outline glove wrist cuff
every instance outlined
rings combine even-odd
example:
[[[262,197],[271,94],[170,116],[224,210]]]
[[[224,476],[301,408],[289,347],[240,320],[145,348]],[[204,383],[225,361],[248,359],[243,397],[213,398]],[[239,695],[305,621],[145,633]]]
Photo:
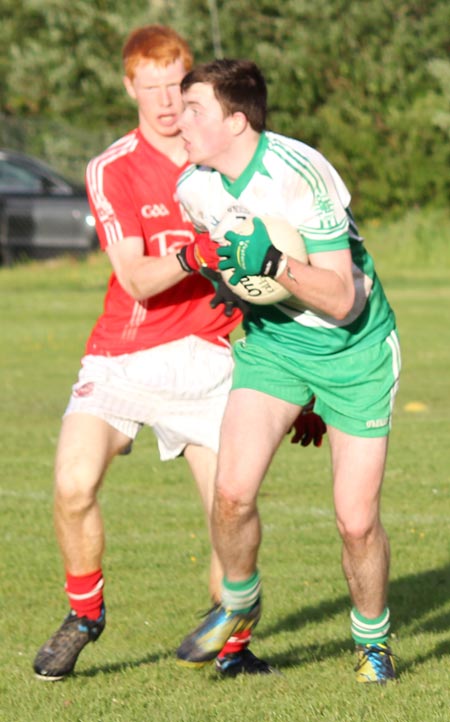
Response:
[[[267,276],[273,278],[275,278],[278,274],[281,259],[283,254],[275,246],[271,245],[267,251],[262,265],[261,274],[263,276]]]
[[[288,260],[286,255],[282,254],[279,261],[278,265],[277,270],[274,277],[276,279],[280,277],[285,270],[286,269]]]
[[[195,268],[194,270],[189,264],[187,260],[186,254],[187,252],[187,246],[184,246],[176,256],[182,269],[189,274],[194,272]]]

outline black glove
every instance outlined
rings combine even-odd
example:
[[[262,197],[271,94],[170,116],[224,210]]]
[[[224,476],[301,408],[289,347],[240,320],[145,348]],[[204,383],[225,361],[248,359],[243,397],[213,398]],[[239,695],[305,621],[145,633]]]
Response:
[[[302,408],[302,410],[287,433],[295,432],[291,439],[291,443],[296,444],[300,444],[307,447],[312,441],[316,447],[321,447],[323,437],[327,430],[325,424],[320,416],[313,411],[315,399],[314,396],[311,401]]]
[[[210,304],[211,308],[215,309],[220,304],[224,303],[224,313],[226,317],[231,317],[235,309],[238,309],[242,313],[244,317],[249,313],[249,305],[231,290],[221,278],[218,283],[215,296],[211,299]]]
[[[224,304],[224,315],[230,318],[237,308],[245,317],[249,312],[250,308],[248,304],[231,290],[224,281],[220,273],[209,268],[202,268],[201,274],[213,283],[216,291],[215,296],[211,299],[210,304],[211,308],[215,309],[220,304]]]

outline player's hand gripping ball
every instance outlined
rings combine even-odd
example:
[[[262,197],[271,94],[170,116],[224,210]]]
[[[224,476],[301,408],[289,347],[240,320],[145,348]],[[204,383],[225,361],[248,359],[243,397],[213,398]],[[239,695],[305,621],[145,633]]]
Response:
[[[303,240],[299,232],[284,219],[267,216],[261,217],[250,217],[239,223],[231,230],[225,231],[223,244],[216,250],[220,257],[219,268],[225,281],[236,294],[248,302],[264,305],[286,301],[291,295],[274,277],[278,269],[278,265],[282,252],[300,261],[307,263],[308,258]]]

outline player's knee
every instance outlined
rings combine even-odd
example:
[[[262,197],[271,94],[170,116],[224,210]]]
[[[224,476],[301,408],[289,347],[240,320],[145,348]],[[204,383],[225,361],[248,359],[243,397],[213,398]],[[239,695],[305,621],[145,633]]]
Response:
[[[249,491],[244,484],[235,484],[219,483],[216,488],[215,506],[219,513],[227,516],[234,515],[244,516],[253,512],[256,506],[256,499]]]
[[[86,468],[83,463],[63,463],[56,466],[55,477],[55,503],[59,508],[63,508],[69,512],[74,514],[81,513],[91,507],[95,500],[98,486],[97,480],[90,470]]]
[[[368,543],[378,528],[378,520],[371,516],[359,515],[354,515],[348,518],[337,518],[337,525],[340,536],[346,545],[358,545],[362,543]]]

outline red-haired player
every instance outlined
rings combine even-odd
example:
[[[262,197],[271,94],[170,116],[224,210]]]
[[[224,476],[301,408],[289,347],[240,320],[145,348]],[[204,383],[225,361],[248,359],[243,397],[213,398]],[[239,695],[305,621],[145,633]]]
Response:
[[[211,509],[221,420],[230,386],[233,365],[228,335],[242,318],[231,297],[225,298],[225,309],[212,303],[215,293],[212,284],[197,271],[202,257],[214,255],[208,235],[197,236],[176,195],[176,180],[187,163],[187,154],[177,125],[182,106],[179,82],[192,65],[191,51],[183,38],[166,26],[152,25],[132,31],[123,48],[124,82],[128,94],[137,104],[139,126],[113,144],[88,164],[86,182],[101,246],[113,265],[102,312],[92,331],[63,421],[56,455],[55,526],[66,574],[66,590],[71,610],[60,628],[40,649],[34,662],[34,670],[41,679],[59,680],[71,673],[83,646],[99,637],[105,626],[102,561],[104,549],[104,530],[97,494],[106,471],[114,456],[127,451],[143,424],[153,428],[162,461],[184,456],[191,470],[208,517]],[[250,633],[236,634],[220,653],[224,672],[271,672],[271,668],[247,649]],[[214,602],[219,602],[222,568],[213,549],[210,572],[210,593]]]

